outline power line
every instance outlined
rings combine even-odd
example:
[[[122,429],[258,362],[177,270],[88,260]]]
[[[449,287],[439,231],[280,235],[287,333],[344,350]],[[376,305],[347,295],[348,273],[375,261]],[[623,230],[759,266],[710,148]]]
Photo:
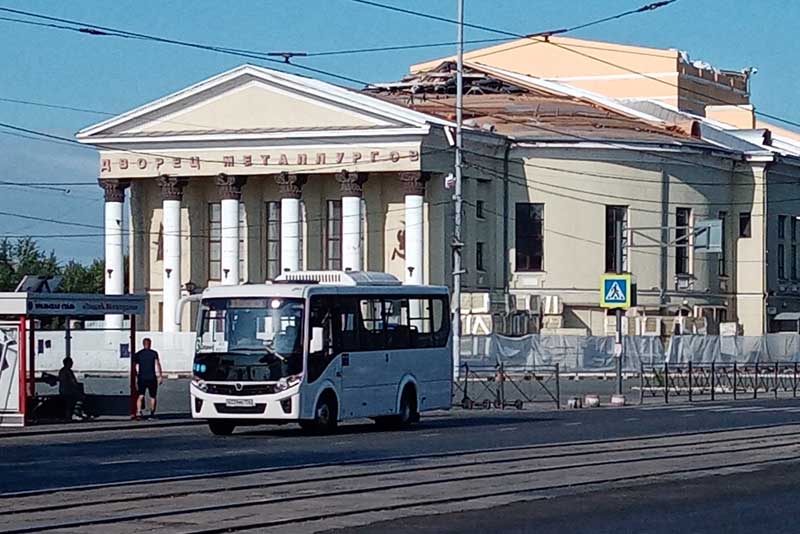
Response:
[[[363,48],[334,50],[330,51],[312,52],[307,53],[304,57],[318,57],[367,53],[410,50],[453,46],[458,44],[454,41],[447,42],[427,43]],[[494,39],[485,39],[465,40],[463,44],[481,44],[503,42],[507,42],[513,38],[496,38]]]
[[[552,42],[546,43],[554,46],[607,65],[615,67],[628,72],[659,83],[684,91],[688,93],[704,97],[723,105],[731,105],[740,108],[749,104],[738,104],[727,101],[721,98],[685,87],[680,87],[679,85],[657,77],[597,57],[587,53],[572,49],[570,46]],[[754,109],[753,114],[768,118],[800,128],[800,122],[797,122],[767,113],[758,111]]]
[[[71,25],[72,26],[52,26],[53,29],[68,30],[91,36],[124,38],[135,39],[216,52],[223,54],[249,58],[288,66],[346,81],[359,84],[364,83],[354,78],[303,65],[290,62],[291,57],[306,55],[302,52],[261,52],[242,49],[223,47],[167,38],[124,30],[36,13],[4,7],[0,7],[0,11]],[[275,56],[283,57],[283,60],[276,59]],[[9,22],[20,22],[17,20],[9,20]]]
[[[513,38],[530,39],[541,36],[550,36],[574,31],[637,14],[655,10],[673,3],[678,0],[665,0],[648,4],[637,8],[570,27],[530,34],[522,34],[482,25],[467,23],[462,23],[465,27],[502,35]],[[459,21],[452,19],[418,11],[398,7],[369,0],[349,0],[353,2],[409,15],[458,25]]]
[[[505,52],[512,49],[544,42],[558,47],[610,66],[615,67],[671,87],[677,88],[691,94],[699,95],[724,105],[730,105],[741,107],[747,105],[733,103],[711,95],[685,87],[681,87],[676,84],[603,59],[573,49],[576,48],[584,48],[607,49],[602,47],[592,46],[568,45],[553,42],[546,38],[553,35],[575,31],[601,23],[631,15],[655,10],[673,3],[678,0],[667,0],[652,3],[632,10],[553,32],[542,32],[538,34],[524,35],[486,26],[477,26],[465,25],[479,29],[522,39],[530,39],[532,42],[519,45],[501,50],[490,51],[470,58],[472,60],[494,54]],[[355,2],[412,15],[450,23],[456,23],[456,21],[437,16],[378,3],[370,0],[350,0]],[[790,120],[769,113],[753,110],[754,114],[800,128],[800,122]]]
[[[85,148],[93,149],[93,147],[84,145],[72,139],[62,137],[13,126],[8,124],[0,123],[3,127],[14,129],[17,134],[23,135],[30,134],[43,136],[48,140],[65,143],[76,144]],[[605,143],[620,148],[625,148],[625,147],[615,143],[585,137],[551,128],[549,128],[539,125],[533,125],[526,121],[515,121],[507,118],[503,118],[508,122],[513,123],[518,123],[530,127],[579,139],[585,141]],[[650,4],[641,8],[613,16],[615,17],[624,16],[633,13],[641,12],[649,6],[655,6],[648,9],[654,9],[666,5],[672,2],[660,2],[662,3]],[[169,157],[164,154],[149,154],[145,152],[137,151],[127,151],[130,153],[163,157]],[[671,158],[663,155],[653,153],[658,157],[668,160],[670,159],[686,163],[688,162],[679,158]],[[445,106],[449,109],[450,107],[445,103],[441,103],[434,101],[428,101],[434,104]],[[55,18],[41,15],[30,14],[22,12],[31,16],[39,16],[51,19]],[[370,83],[359,80],[353,80],[370,87]],[[323,71],[321,72],[331,76],[339,76],[334,73]],[[111,29],[97,26],[105,31]],[[76,21],[66,21],[72,24],[76,24]],[[96,147],[105,148],[103,145],[95,145]],[[703,166],[695,162],[690,162],[693,164]],[[0,8],[0,10],[7,10],[7,8]],[[1,132],[10,134],[13,132]],[[220,163],[217,160],[213,163]],[[65,19],[55,19],[58,20],[67,20]],[[716,170],[716,167],[711,167]],[[11,10],[16,12],[17,10]],[[164,40],[159,38],[158,40]]]
[[[68,29],[89,35],[134,38],[234,55],[276,63],[289,65],[296,68],[349,82],[371,87],[372,83],[332,72],[288,61],[289,56],[306,56],[306,53],[296,53],[261,52],[249,50],[208,45],[145,34],[31,12],[3,7],[0,7],[0,11],[72,25],[76,27],[60,27],[56,29]],[[620,13],[567,28],[525,35],[480,25],[464,24],[469,27],[506,35],[510,37],[530,39],[532,44],[546,42],[584,56],[676,88],[676,84],[657,78],[575,50],[569,47],[548,41],[542,41],[540,37],[570,32],[590,26],[636,14],[652,11],[670,5],[678,0],[663,0]],[[421,17],[456,24],[455,20],[367,0],[352,0],[350,1]],[[755,111],[756,114],[795,126],[800,127],[800,123],[769,114]],[[688,92],[708,97],[721,103],[731,105],[727,101],[709,96],[703,93],[684,88]],[[282,61],[269,56],[282,55],[288,59]],[[502,51],[492,51],[483,55],[489,55]]]

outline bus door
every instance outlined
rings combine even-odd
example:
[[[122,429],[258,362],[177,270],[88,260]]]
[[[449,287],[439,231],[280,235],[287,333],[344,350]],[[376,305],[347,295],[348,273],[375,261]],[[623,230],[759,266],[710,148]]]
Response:
[[[387,415],[393,412],[396,382],[393,383],[389,371],[390,351],[387,346],[384,329],[385,321],[383,310],[383,302],[381,298],[364,297],[350,302],[353,307],[348,310],[347,316],[353,318],[354,343],[346,343],[341,355],[342,395],[342,412],[345,417],[365,417]]]

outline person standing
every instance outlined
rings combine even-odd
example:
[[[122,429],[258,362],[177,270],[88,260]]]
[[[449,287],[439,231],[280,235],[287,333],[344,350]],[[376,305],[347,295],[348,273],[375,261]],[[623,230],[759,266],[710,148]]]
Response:
[[[151,418],[155,417],[157,405],[157,394],[158,386],[163,380],[163,375],[158,353],[150,348],[152,343],[150,338],[143,339],[143,349],[134,354],[134,364],[137,377],[138,407],[138,419],[143,416],[145,400],[145,393],[149,394],[150,400],[150,414]]]

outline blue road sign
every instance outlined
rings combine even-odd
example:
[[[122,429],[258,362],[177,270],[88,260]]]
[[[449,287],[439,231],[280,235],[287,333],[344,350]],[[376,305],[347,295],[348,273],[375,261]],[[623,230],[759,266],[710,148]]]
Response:
[[[601,280],[601,307],[606,308],[629,308],[631,304],[631,276],[626,274],[605,274]]]

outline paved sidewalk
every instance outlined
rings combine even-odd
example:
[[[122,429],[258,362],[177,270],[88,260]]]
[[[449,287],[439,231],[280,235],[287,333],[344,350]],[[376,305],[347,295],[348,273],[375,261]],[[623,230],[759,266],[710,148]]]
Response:
[[[138,421],[132,420],[128,417],[122,417],[108,416],[86,421],[59,422],[35,424],[21,428],[0,428],[0,440],[4,438],[73,433],[81,433],[103,431],[134,430],[138,429],[193,425],[203,424],[203,422],[194,420],[186,413],[166,413],[160,415],[154,420],[146,419]]]

